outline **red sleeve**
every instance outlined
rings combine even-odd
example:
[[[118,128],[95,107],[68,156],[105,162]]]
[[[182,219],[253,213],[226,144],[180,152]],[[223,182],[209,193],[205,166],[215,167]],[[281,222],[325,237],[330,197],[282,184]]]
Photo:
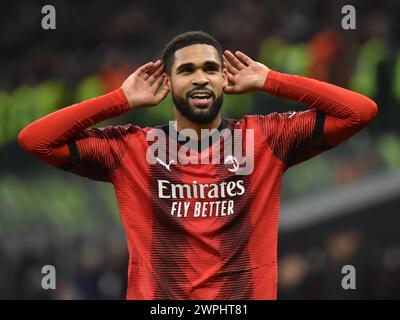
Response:
[[[130,109],[128,102],[122,90],[118,89],[108,94],[66,107],[50,114],[26,126],[20,133],[18,139],[22,148],[36,157],[52,165],[96,180],[109,181],[109,176],[117,167],[125,151],[126,145],[124,138],[130,133],[137,131],[137,127],[129,125],[125,126],[108,127],[100,129],[87,129],[88,127],[112,117],[118,116]]]
[[[343,88],[319,81],[299,76],[285,74],[270,70],[264,85],[264,90],[273,95],[297,101],[311,107],[313,109],[301,112],[273,113],[263,118],[263,127],[267,136],[267,141],[277,156],[289,166],[295,165],[337,145],[348,139],[363,128],[373,120],[377,113],[377,105],[370,99],[362,95]]]
[[[61,169],[95,180],[110,182],[111,176],[118,168],[122,162],[125,154],[129,149],[129,139],[142,133],[141,128],[131,124],[121,126],[110,126],[103,128],[87,129],[82,131],[68,142],[70,154],[70,161],[64,166]]]

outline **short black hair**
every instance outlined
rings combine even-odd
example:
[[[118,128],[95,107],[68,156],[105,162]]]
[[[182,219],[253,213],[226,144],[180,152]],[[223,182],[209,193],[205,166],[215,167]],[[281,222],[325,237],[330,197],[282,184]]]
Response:
[[[196,44],[205,44],[213,46],[217,50],[221,63],[221,67],[222,69],[223,55],[223,51],[221,46],[215,38],[208,34],[202,31],[191,31],[180,34],[172,39],[165,47],[163,51],[163,61],[165,70],[167,74],[171,74],[171,69],[174,62],[175,54],[176,51],[184,47]]]

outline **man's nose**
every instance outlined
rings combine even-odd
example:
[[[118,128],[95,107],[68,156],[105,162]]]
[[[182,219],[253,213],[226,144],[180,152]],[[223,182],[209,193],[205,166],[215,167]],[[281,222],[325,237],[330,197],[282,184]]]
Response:
[[[204,86],[208,84],[209,82],[209,81],[205,74],[200,70],[199,70],[195,72],[193,76],[192,84],[198,86]]]

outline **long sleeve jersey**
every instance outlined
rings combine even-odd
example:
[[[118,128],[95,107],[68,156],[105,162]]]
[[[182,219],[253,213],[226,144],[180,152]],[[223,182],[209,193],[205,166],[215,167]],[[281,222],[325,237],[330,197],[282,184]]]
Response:
[[[345,141],[371,122],[377,114],[377,105],[365,96],[336,86],[308,78],[280,73],[270,70],[262,89],[272,95],[297,101],[311,107],[305,111],[276,112],[266,115],[245,116],[241,119],[222,119],[216,135],[201,147],[199,143],[191,144],[169,125],[144,128],[131,124],[91,129],[89,127],[106,119],[120,115],[130,109],[122,89],[58,110],[26,126],[19,135],[19,143],[27,152],[56,167],[88,178],[112,183],[116,194],[120,216],[126,232],[129,254],[127,299],[277,299],[277,247],[281,177],[289,167],[313,157]],[[154,161],[149,161],[149,150],[155,143],[154,135],[160,136],[164,134],[165,146],[159,149]],[[171,159],[170,150],[178,150],[180,157]],[[218,161],[207,161],[213,154]],[[232,138],[238,130],[245,133]],[[235,153],[239,148],[243,157]],[[234,148],[226,148],[232,142]]]

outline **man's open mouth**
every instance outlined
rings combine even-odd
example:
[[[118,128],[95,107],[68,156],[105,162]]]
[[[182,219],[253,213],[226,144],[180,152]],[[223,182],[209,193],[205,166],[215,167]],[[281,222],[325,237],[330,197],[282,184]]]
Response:
[[[197,107],[203,108],[209,106],[212,100],[213,94],[212,96],[212,92],[208,91],[201,90],[197,90],[190,93],[189,97],[193,105]]]

